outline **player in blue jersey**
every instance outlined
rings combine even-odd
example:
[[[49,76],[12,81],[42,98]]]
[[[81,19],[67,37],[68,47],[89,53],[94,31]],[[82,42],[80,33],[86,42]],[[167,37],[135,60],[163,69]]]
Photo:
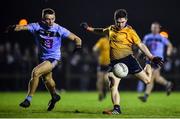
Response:
[[[143,42],[144,42],[150,51],[153,55],[161,57],[164,61],[165,58],[164,55],[169,56],[170,56],[172,51],[173,47],[169,40],[161,35],[160,34],[160,27],[161,27],[159,23],[157,22],[153,22],[151,26],[151,31],[152,33],[145,35]],[[151,63],[153,62],[147,61],[147,63],[150,63],[152,67],[152,78],[151,83],[146,85],[145,93],[144,96],[140,96],[139,99],[144,102],[146,102],[153,88],[154,82],[155,81],[160,84],[166,87],[166,91],[168,96],[171,92],[172,88],[172,84],[171,82],[166,80],[162,75],[161,77],[160,70],[161,69],[158,65]],[[167,50],[165,50],[165,47],[167,47]]]
[[[28,86],[28,91],[27,95],[25,99],[21,104],[20,102],[20,106],[26,108],[30,106],[30,103],[39,83],[39,79],[42,77],[45,83],[46,87],[49,91],[51,95],[52,99],[49,101],[48,108],[47,110],[50,111],[54,108],[55,104],[60,100],[60,95],[56,92],[55,83],[52,77],[52,71],[55,66],[60,62],[61,58],[61,50],[60,52],[61,44],[61,40],[64,38],[71,39],[69,40],[75,41],[76,45],[74,52],[81,48],[81,39],[77,36],[65,28],[55,23],[55,11],[49,8],[47,8],[42,10],[42,20],[39,22],[35,23],[31,23],[25,26],[15,25],[13,27],[9,27],[9,30],[18,31],[26,30],[31,32],[34,35],[36,43],[38,47],[39,51],[39,61],[40,61],[39,65],[35,67],[32,71],[31,79]]]

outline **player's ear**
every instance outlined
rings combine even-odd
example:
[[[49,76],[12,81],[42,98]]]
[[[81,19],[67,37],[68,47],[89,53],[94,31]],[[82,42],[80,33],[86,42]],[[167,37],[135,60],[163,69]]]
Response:
[[[56,16],[54,14],[54,22],[56,20]]]

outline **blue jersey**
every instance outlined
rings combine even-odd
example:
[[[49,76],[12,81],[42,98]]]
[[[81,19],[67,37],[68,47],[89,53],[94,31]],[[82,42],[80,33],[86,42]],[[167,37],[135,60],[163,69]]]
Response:
[[[158,56],[164,59],[164,55],[165,47],[168,43],[169,45],[169,40],[164,37],[163,37],[159,34],[151,34],[153,33],[145,35],[143,42],[148,48],[150,51],[154,56]]]
[[[70,31],[59,25],[55,23],[54,22],[53,26],[49,27],[46,26],[40,22],[38,24],[38,22],[36,23],[32,23],[27,25],[28,30],[34,35],[36,43],[38,47],[39,53],[39,57],[41,60],[45,60],[50,58],[58,60],[60,60],[61,56],[61,50],[60,52],[61,44],[61,40],[64,38],[68,37],[70,33]]]

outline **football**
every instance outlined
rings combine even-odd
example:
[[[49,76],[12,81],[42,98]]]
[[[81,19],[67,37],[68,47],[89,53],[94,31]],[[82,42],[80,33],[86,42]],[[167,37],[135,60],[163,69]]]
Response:
[[[126,77],[128,73],[128,71],[129,71],[127,66],[123,63],[118,63],[114,65],[113,69],[113,73],[116,77],[121,78]]]

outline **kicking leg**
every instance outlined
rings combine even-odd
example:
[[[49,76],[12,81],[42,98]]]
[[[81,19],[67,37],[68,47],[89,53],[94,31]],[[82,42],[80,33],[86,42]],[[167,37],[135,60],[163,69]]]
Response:
[[[144,70],[141,71],[141,72],[134,74],[135,76],[141,80],[146,84],[150,83],[152,76],[152,70],[150,65],[148,64],[147,64],[144,69]]]

